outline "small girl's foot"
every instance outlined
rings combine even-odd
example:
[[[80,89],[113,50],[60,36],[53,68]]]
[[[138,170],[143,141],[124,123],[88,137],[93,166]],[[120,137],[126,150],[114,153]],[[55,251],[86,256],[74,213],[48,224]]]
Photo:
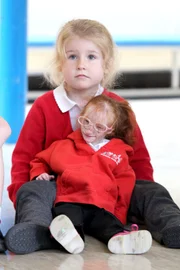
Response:
[[[141,230],[137,231],[125,231],[117,234],[110,238],[110,239],[108,243],[108,248],[112,253],[119,254],[141,254],[145,253],[151,248],[152,242],[152,238],[150,233],[146,230]]]
[[[77,254],[83,251],[84,247],[84,243],[82,239],[78,233],[70,219],[65,215],[60,215],[53,219],[53,220],[50,225],[50,231],[53,237],[70,253]]]

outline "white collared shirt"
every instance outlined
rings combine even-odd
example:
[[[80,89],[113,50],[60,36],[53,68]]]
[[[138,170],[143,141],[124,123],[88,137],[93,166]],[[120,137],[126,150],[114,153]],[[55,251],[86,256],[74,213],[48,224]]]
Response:
[[[95,150],[93,151],[98,151],[101,147],[108,143],[110,140],[104,138],[102,141],[94,145],[95,144],[89,143],[89,145]]]
[[[82,109],[82,107],[80,108],[77,103],[68,98],[67,94],[64,88],[63,84],[62,84],[53,90],[53,92],[55,100],[60,110],[64,113],[68,111],[69,111],[72,128],[74,130],[76,130],[77,126],[76,125],[77,123],[77,119]],[[101,95],[104,90],[104,89],[100,84],[99,87],[95,95],[96,96]]]

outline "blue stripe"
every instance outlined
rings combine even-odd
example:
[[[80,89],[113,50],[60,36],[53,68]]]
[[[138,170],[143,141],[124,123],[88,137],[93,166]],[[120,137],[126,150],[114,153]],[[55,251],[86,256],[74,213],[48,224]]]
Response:
[[[180,40],[117,40],[115,42],[117,46],[180,46]],[[28,43],[28,47],[51,47],[55,45],[55,42],[51,41],[29,41]]]

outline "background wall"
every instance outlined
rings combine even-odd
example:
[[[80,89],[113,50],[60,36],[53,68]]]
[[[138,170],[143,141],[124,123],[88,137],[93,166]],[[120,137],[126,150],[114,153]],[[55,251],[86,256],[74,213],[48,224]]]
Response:
[[[117,43],[130,42],[146,42],[144,41],[153,42],[180,42],[179,0],[153,0],[149,1],[139,0],[113,0],[109,1],[99,0],[91,0],[90,2],[82,0],[68,0],[64,1],[56,0],[28,0],[28,18],[29,22],[28,29],[28,36],[29,42],[54,42],[55,38],[60,27],[69,20],[77,18],[84,18],[95,19],[103,23],[109,30],[112,34],[114,39]]]
[[[108,28],[112,35],[114,40],[118,46],[120,57],[119,65],[120,75],[116,83],[116,89],[161,89],[160,97],[165,88],[171,88],[173,79],[171,78],[179,76],[180,58],[180,27],[179,8],[180,4],[179,0],[166,0],[168,1],[158,0],[145,1],[143,0],[113,0],[109,1],[97,0],[91,0],[89,3],[83,0],[68,0],[64,1],[56,0],[28,0],[28,61],[29,91],[41,90],[45,91],[50,88],[42,82],[42,74],[48,65],[52,55],[54,43],[58,32],[62,25],[69,20],[79,18],[86,18],[98,20]],[[180,96],[180,91],[174,92],[170,91],[171,96]],[[151,96],[156,93],[151,93],[147,95],[147,91],[143,96]],[[179,79],[177,84],[179,89]],[[132,96],[138,96],[133,94]]]

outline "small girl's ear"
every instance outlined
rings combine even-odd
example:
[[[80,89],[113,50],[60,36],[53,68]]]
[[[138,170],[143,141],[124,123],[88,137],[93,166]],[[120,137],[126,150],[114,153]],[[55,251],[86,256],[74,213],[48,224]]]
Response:
[[[106,134],[113,134],[114,133],[114,129],[112,129],[108,131],[107,130]]]

